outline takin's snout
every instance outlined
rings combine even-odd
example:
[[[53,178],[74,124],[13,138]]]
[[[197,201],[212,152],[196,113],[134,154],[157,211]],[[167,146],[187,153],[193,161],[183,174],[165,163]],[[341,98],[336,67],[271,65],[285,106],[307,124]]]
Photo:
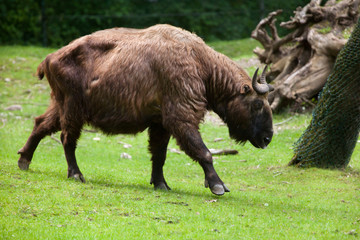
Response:
[[[265,149],[270,143],[272,139],[273,133],[273,131],[269,131],[264,133],[258,135],[258,136],[254,138],[249,140],[254,147],[259,148]]]

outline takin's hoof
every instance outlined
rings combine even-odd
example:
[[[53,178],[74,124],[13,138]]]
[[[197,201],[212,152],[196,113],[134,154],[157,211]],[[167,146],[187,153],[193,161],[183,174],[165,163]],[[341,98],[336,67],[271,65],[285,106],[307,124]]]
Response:
[[[211,192],[216,195],[222,195],[226,192],[230,192],[230,191],[226,186],[225,184],[216,184],[212,186],[210,186],[210,188]],[[208,182],[209,181],[205,180],[205,187],[208,188],[209,186]]]
[[[167,183],[162,182],[158,184],[154,184],[154,189],[157,190],[163,190],[168,191],[172,189],[166,184]]]
[[[76,174],[72,175],[74,176],[70,176],[67,178],[73,178],[77,181],[79,181],[83,183],[87,182],[86,181],[83,175],[78,173]]]
[[[18,161],[18,165],[21,170],[28,170],[29,168],[29,164],[30,166],[31,161],[29,161],[24,158],[20,157],[20,159]]]

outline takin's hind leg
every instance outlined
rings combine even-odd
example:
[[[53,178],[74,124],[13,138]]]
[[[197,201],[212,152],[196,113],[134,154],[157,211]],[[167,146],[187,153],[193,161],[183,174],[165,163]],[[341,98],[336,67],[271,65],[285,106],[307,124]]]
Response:
[[[64,101],[65,103],[62,109],[60,120],[61,128],[62,132],[61,135],[61,143],[62,141],[64,151],[68,166],[68,178],[74,178],[81,181],[81,182],[85,182],[85,179],[82,174],[77,164],[75,153],[77,142],[80,136],[83,125],[84,124],[81,111],[77,111],[76,99],[72,98],[73,97],[69,97]]]
[[[73,178],[82,182],[85,182],[85,179],[82,174],[77,164],[75,153],[78,137],[79,139],[80,135],[81,127],[80,129],[73,131],[69,131],[68,129],[62,130],[61,136],[61,140],[63,145],[64,151],[68,166],[68,178]]]
[[[170,138],[170,134],[159,124],[155,124],[150,126],[149,131],[149,150],[152,155],[151,162],[152,160],[152,171],[150,184],[153,184],[155,189],[172,190],[167,184],[164,177],[163,172],[163,167],[165,162],[168,143]]]
[[[20,155],[18,162],[19,169],[26,170],[28,169],[32,159],[34,151],[35,151],[40,141],[46,136],[56,132],[60,130],[59,112],[55,105],[50,105],[46,112],[38,117],[35,118],[35,124],[32,132],[26,143],[18,152]]]

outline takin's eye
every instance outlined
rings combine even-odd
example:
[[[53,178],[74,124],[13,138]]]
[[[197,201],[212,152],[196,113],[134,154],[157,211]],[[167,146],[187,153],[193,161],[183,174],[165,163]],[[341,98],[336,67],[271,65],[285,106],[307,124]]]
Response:
[[[249,86],[245,84],[243,87],[243,93],[248,94],[246,93],[250,92],[250,87]]]
[[[263,102],[260,100],[255,100],[252,104],[252,108],[255,110],[260,110],[263,106]]]

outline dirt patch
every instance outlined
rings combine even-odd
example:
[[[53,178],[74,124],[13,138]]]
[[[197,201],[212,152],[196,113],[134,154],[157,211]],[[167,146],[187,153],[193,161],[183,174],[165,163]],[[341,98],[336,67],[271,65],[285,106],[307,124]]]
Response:
[[[245,69],[250,67],[257,66],[255,67],[260,67],[262,65],[258,58],[256,57],[251,57],[253,58],[244,59],[240,59],[236,61],[241,67]]]
[[[204,122],[207,123],[209,123],[220,126],[226,125],[225,124],[216,113],[212,112],[207,112],[206,116],[205,114]]]

